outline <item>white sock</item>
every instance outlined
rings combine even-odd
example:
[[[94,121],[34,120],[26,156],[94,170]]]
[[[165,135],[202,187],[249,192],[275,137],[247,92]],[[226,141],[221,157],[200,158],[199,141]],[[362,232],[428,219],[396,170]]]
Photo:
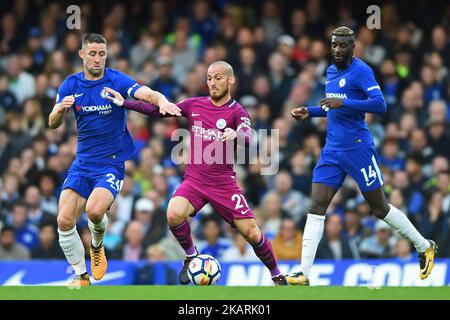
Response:
[[[302,246],[301,263],[300,269],[306,277],[309,277],[311,267],[314,261],[318,245],[321,240],[323,234],[324,226],[325,215],[308,214],[306,224],[304,230]]]
[[[94,224],[89,218],[88,221],[88,226],[91,232],[92,238],[92,242],[93,246],[98,247],[103,243],[104,236],[108,222],[108,218],[106,214],[104,214],[102,221],[98,224]]]
[[[429,241],[422,236],[413,225],[406,215],[401,211],[392,205],[390,203],[389,205],[391,209],[383,220],[396,230],[402,236],[412,242],[414,246],[418,252],[423,252],[427,250],[430,245]]]
[[[74,228],[67,231],[63,231],[58,228],[59,239],[59,243],[65,255],[67,260],[72,266],[76,274],[79,275],[86,273],[85,252],[83,244],[75,226]]]

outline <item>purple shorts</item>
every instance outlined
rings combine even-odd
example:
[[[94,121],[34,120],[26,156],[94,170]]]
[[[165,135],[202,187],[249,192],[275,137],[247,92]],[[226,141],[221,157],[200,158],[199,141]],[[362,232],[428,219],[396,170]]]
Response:
[[[209,202],[217,213],[229,224],[234,227],[233,219],[243,219],[254,218],[253,213],[239,187],[235,181],[224,186],[205,186],[188,178],[184,180],[172,196],[172,198],[178,196],[184,197],[192,204],[196,211],[196,213],[205,205]]]

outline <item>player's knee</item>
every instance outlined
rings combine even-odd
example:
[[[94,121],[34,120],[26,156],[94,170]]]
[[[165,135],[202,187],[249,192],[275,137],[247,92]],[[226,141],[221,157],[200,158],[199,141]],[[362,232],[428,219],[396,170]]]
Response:
[[[76,221],[65,216],[61,214],[60,213],[57,217],[57,221],[58,229],[63,231],[67,231],[72,229],[75,225]]]
[[[169,225],[172,226],[176,226],[182,223],[185,219],[185,215],[181,212],[177,210],[172,209],[169,208],[168,212],[167,210],[167,220]]]
[[[325,215],[326,213],[327,208],[328,204],[326,202],[318,200],[313,200],[309,210],[309,213],[320,215]]]
[[[88,216],[89,220],[90,220],[95,223],[100,223],[102,220],[105,213],[105,211],[99,209],[94,207],[87,207],[86,209],[86,213]]]

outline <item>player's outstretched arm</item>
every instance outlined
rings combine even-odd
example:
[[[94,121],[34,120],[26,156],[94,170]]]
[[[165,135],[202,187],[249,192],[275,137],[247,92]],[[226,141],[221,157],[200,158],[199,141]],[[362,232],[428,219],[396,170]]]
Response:
[[[103,97],[111,101],[118,106],[121,106],[127,109],[136,111],[140,113],[145,114],[149,116],[158,118],[167,117],[171,117],[176,116],[168,113],[162,114],[159,108],[155,105],[143,101],[137,100],[125,100],[122,95],[118,92],[108,87],[104,87],[104,90],[107,94]]]
[[[384,114],[387,110],[387,105],[385,100],[378,86],[374,89],[369,88],[367,94],[369,98],[365,100],[349,99],[343,99],[343,106],[352,109],[365,112],[377,114]]]
[[[317,106],[309,107],[301,106],[303,107],[296,108],[291,111],[291,116],[295,119],[299,121],[307,119],[309,117],[326,117],[327,113],[321,108]]]
[[[53,109],[49,116],[49,126],[51,129],[55,129],[61,126],[63,119],[64,115],[73,104],[75,101],[75,97],[72,95],[64,97],[64,98],[61,102],[61,103],[56,104]]]
[[[181,116],[181,109],[175,104],[168,101],[164,95],[159,92],[153,90],[146,86],[141,86],[134,94],[134,98],[145,101],[159,107],[159,112],[163,115],[167,114],[174,116]]]

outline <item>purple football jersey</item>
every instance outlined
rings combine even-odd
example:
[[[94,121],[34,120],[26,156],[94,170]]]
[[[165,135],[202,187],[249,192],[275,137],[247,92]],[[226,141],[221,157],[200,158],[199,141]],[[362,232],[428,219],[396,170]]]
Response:
[[[234,157],[234,152],[236,144],[236,140],[225,142],[223,138],[225,128],[229,128],[233,129],[237,132],[246,132],[247,134],[251,133],[249,116],[247,112],[236,100],[232,99],[221,106],[217,106],[212,103],[209,97],[193,97],[185,100],[178,104],[184,116],[189,120],[190,140],[190,162],[187,166],[184,177],[190,177],[205,184],[212,185],[225,184],[235,178],[235,173],[233,169]]]

